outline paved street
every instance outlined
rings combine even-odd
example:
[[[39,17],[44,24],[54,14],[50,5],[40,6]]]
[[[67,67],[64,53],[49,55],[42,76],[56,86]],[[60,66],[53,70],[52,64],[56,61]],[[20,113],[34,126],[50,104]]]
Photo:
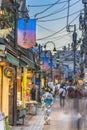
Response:
[[[80,109],[81,114],[83,114],[81,126],[82,126],[81,129],[78,129],[77,126],[77,113],[74,108],[74,100],[70,99],[69,98],[66,102],[66,104],[64,108],[61,108],[59,104],[59,100],[57,99],[56,98],[54,104],[52,108],[51,118],[50,125],[44,125],[44,126],[43,130],[86,130],[87,126],[86,124],[87,118],[85,115],[87,113],[85,109],[85,101],[87,100],[81,99],[79,100],[80,104],[79,107],[79,111]]]
[[[86,124],[87,119],[86,115],[87,111],[86,113],[87,110],[85,110],[86,104],[86,99],[82,100],[81,98],[79,101],[80,103],[79,108],[82,115],[83,113],[82,121],[84,122],[81,124],[82,128],[81,129],[77,129],[76,125],[77,123],[76,124],[77,119],[76,121],[77,117],[77,113],[73,108],[74,104],[74,100],[70,99],[66,100],[66,106],[65,104],[64,108],[61,108],[59,104],[59,100],[57,97],[54,101],[54,103],[52,107],[51,118],[50,125],[44,125],[44,118],[43,113],[40,107],[38,110],[38,112],[36,116],[30,116],[28,115],[25,120],[25,125],[23,126],[14,127],[10,130],[87,130],[84,128],[87,128],[87,122]],[[78,104],[77,101],[76,104]]]
[[[60,108],[59,101],[60,100],[56,99],[52,108],[51,118],[50,125],[46,126],[48,125],[44,125],[44,126],[43,130],[70,130],[70,124],[71,114],[69,113],[69,109],[66,105],[64,108]]]

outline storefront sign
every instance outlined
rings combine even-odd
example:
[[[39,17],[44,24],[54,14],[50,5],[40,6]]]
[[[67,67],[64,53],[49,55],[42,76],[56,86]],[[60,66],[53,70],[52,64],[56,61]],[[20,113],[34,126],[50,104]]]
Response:
[[[7,66],[7,68],[6,66],[4,70],[4,74],[7,78],[11,78],[15,76],[15,69],[11,67]]]

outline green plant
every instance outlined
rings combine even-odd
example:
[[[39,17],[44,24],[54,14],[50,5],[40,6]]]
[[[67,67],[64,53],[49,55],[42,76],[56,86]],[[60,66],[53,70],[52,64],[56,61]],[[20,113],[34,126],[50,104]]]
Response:
[[[13,15],[15,14],[10,11],[9,13],[9,10],[5,9],[4,10],[3,21],[4,21],[9,25],[11,25],[9,26],[13,28],[14,26],[14,18],[15,16]]]
[[[6,116],[5,119],[5,126],[6,130],[10,130],[8,123],[8,116]]]

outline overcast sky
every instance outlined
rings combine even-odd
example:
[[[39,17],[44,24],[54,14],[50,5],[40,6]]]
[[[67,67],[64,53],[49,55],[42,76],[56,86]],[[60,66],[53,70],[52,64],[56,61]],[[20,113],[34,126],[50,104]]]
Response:
[[[70,44],[72,41],[72,32],[70,33],[66,31],[67,20],[68,4],[68,0],[27,0],[27,2],[29,13],[30,18],[36,18],[36,35],[37,43],[44,44],[48,42],[49,41],[53,41],[58,49],[62,47],[63,46],[67,46],[69,42]],[[81,31],[79,31],[79,15],[83,8],[82,0],[70,0],[69,14],[68,23],[71,25],[77,24],[76,25],[78,37],[78,40],[81,34]],[[53,45],[49,43],[47,46],[49,49],[53,49]],[[73,31],[73,26],[69,29]]]

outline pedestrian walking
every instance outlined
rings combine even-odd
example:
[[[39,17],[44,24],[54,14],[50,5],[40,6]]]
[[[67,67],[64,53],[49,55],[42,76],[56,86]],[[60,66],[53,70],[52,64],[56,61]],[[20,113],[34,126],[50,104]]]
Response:
[[[65,102],[66,90],[64,86],[65,85],[61,85],[59,90],[60,102],[60,106],[63,107],[65,106]]]
[[[82,117],[79,111],[77,114],[77,130],[81,130],[82,122]]]
[[[42,95],[42,100],[41,98],[42,104],[42,108],[44,112],[44,125],[49,125],[50,123],[50,119],[51,107],[53,103],[53,97],[50,90],[52,89],[48,88],[47,88],[46,92]]]

